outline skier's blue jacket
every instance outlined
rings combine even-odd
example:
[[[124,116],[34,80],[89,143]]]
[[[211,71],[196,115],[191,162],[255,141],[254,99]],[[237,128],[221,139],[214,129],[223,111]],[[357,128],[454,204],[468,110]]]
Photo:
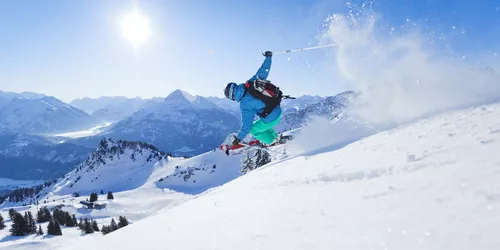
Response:
[[[245,94],[245,88],[244,84],[240,84],[235,87],[234,94],[235,100],[240,103],[240,107],[242,118],[242,125],[236,137],[241,140],[249,133],[251,129],[253,124],[254,116],[259,114],[263,112],[266,106],[265,103],[249,94]],[[266,80],[269,74],[272,62],[272,57],[266,57],[263,63],[255,75],[248,80],[251,81],[255,80],[258,78]],[[282,110],[280,106],[278,106],[267,116],[265,118],[261,118],[262,121],[268,123],[273,122],[281,116]]]

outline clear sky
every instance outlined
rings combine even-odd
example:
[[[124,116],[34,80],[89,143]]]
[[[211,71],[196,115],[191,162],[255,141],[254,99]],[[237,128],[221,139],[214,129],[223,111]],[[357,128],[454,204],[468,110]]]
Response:
[[[28,91],[43,93],[68,101],[78,97],[122,96],[149,98],[155,96],[165,96],[175,89],[182,89],[193,94],[222,96],[222,88],[230,81],[243,82],[253,75],[263,59],[260,53],[266,50],[278,51],[315,45],[319,43],[318,36],[328,15],[347,12],[345,1],[331,0],[270,0],[236,1],[225,0],[115,1],[90,0],[84,1],[49,0],[45,1],[3,0],[0,4],[0,90],[17,92]],[[403,25],[408,18],[417,23],[424,32],[432,32],[447,36],[447,44],[458,54],[470,55],[499,52],[500,36],[500,0],[473,1],[466,0],[373,0],[373,10],[381,15],[381,25],[390,26]],[[308,94],[332,95],[349,87],[336,82],[337,78],[331,64],[331,54],[326,50],[316,50],[275,57],[270,79],[282,87],[287,93],[295,95]],[[151,36],[144,44],[135,49],[123,35],[120,24],[123,18],[134,10],[135,5],[146,18],[150,24]]]

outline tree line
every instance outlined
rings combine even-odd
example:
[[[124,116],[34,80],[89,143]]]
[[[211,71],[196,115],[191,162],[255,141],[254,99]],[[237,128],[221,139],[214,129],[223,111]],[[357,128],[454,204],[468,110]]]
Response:
[[[31,199],[30,204],[36,203],[36,200],[38,200],[41,192],[44,188],[49,187],[53,184],[56,183],[56,180],[51,180],[53,181],[48,181],[40,185],[35,186],[27,188],[18,188],[5,195],[1,197],[0,198],[0,204],[4,202],[5,201],[18,203],[19,202],[23,202],[27,200],[27,199]],[[24,204],[22,205],[26,205],[28,204]]]
[[[109,225],[103,225],[101,230],[95,220],[86,218],[80,218],[79,223],[74,213],[72,216],[67,212],[58,209],[54,209],[52,213],[50,211],[47,207],[42,207],[37,212],[36,218],[35,219],[30,211],[25,212],[24,215],[12,209],[9,210],[9,216],[12,222],[11,229],[9,230],[12,236],[25,236],[33,234],[41,235],[45,234],[40,224],[37,227],[36,223],[42,223],[49,222],[47,226],[47,235],[62,235],[61,226],[72,227],[77,227],[85,234],[91,234],[97,232],[101,232],[105,235],[115,231],[128,225],[130,223],[125,216],[119,216],[118,222],[117,224],[113,217]],[[0,230],[2,230],[6,227],[4,219],[0,213]]]

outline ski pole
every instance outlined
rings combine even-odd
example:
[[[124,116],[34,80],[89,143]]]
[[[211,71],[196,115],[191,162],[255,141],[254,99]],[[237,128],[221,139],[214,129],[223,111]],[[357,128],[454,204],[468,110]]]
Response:
[[[311,47],[302,48],[290,50],[280,51],[282,52],[276,52],[272,54],[274,55],[284,54],[288,53],[301,51],[317,49],[331,47],[337,46],[337,44],[330,44],[328,45],[322,45]]]

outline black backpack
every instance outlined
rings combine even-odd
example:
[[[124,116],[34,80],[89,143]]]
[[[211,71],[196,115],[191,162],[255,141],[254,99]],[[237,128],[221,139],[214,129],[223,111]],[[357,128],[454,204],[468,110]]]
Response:
[[[283,95],[282,91],[276,86],[267,80],[257,79],[258,80],[248,81],[245,85],[245,93],[243,94],[250,93],[254,97],[264,102],[266,106],[261,114],[257,114],[262,118],[267,117],[275,108],[281,104],[281,99],[296,99],[287,95]]]

